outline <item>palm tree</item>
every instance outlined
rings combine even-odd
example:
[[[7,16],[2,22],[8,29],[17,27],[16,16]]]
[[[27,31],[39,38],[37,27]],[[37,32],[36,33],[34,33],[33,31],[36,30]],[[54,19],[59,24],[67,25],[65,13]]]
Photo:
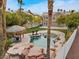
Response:
[[[5,12],[6,8],[6,1],[8,0],[3,0],[3,10],[2,8],[3,12],[1,13],[3,13],[2,17],[2,21],[3,31],[3,36],[4,38],[2,39],[6,40],[7,39],[6,34],[6,10]],[[6,42],[5,41],[5,43],[6,43]]]
[[[10,8],[8,8],[8,11],[10,11]]]
[[[63,10],[64,14],[66,13],[66,10]]]
[[[3,1],[2,6],[2,12],[1,10],[2,14],[1,17],[2,15],[2,29],[3,33],[2,34],[3,43],[2,50],[3,48],[2,53],[3,51],[2,56],[5,54],[6,49],[5,49],[7,41],[6,30],[6,10],[5,12],[6,8],[6,1],[8,0],[1,0]]]
[[[3,34],[2,23],[2,9],[0,9],[0,40],[3,39]],[[2,0],[0,0],[0,8],[2,8]]]
[[[10,11],[13,12],[13,10]]]
[[[61,12],[64,10],[60,9],[60,13]]]
[[[20,9],[19,7],[20,11],[20,15],[21,14],[22,6],[24,5],[23,0],[17,0],[19,5],[20,5]]]
[[[51,21],[52,23],[52,18],[53,6],[53,0],[48,0],[48,20],[49,18],[48,23],[48,29],[47,34],[48,32],[47,43],[47,59],[50,59],[50,41],[51,29],[51,23],[52,25]]]
[[[57,12],[60,12],[60,9],[57,9]]]
[[[76,10],[71,10],[71,13],[74,13],[75,11]]]

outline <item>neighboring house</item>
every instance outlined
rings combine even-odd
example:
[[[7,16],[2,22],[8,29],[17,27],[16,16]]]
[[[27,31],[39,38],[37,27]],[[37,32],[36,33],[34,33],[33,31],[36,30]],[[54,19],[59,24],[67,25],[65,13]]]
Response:
[[[52,26],[58,26],[56,22],[56,18],[60,15],[64,13],[60,12],[53,12],[55,13],[51,13],[53,14],[52,19]],[[42,16],[43,18],[43,23],[42,21],[43,25],[43,26],[47,26],[48,20],[48,13],[46,11],[45,14],[44,12]],[[62,25],[61,24],[61,26],[62,26]]]

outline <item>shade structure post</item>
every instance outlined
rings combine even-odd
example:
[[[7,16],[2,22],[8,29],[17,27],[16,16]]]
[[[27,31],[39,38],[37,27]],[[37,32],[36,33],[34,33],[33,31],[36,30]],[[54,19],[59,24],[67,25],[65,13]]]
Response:
[[[48,0],[48,25],[47,36],[48,34],[47,41],[47,59],[50,59],[50,42],[51,30],[52,18],[53,6],[53,0]]]

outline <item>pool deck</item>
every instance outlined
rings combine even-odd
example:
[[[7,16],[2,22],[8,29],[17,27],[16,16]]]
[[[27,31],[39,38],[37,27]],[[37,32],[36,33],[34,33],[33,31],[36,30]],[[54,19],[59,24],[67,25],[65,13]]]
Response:
[[[28,45],[27,45],[29,43],[33,45],[32,43],[30,43],[30,35],[32,35],[32,33],[24,34],[24,37],[22,36],[22,41],[21,42],[14,45],[13,47],[10,48],[7,52],[9,55],[15,55],[18,54],[21,55],[26,47],[28,47]],[[60,31],[51,31],[51,33],[53,33],[59,36],[60,39],[61,40],[56,42],[55,47],[54,48],[56,51],[53,51],[53,48],[51,49],[53,51],[50,55],[52,56],[53,59],[56,57],[53,57],[53,56],[55,56],[58,50],[61,48],[65,39],[64,35],[65,36],[63,32],[60,32]],[[47,30],[44,30],[44,31],[39,31],[38,33],[40,34],[42,34],[42,33],[47,33]],[[33,54],[34,54],[34,50],[36,51],[35,49],[31,51],[33,51]],[[46,49],[44,49],[45,51],[44,51],[46,53]],[[34,46],[38,47],[35,44]],[[8,59],[8,58],[5,58],[5,59]],[[16,59],[18,59],[17,57]],[[53,53],[53,52],[55,52]],[[62,43],[62,44],[61,43]],[[29,49],[30,50],[30,49]],[[27,51],[26,51],[27,52]],[[31,55],[31,54],[30,54]],[[37,55],[37,54],[36,55]],[[27,56],[27,55],[26,55]]]
[[[30,34],[24,34],[24,37],[22,37],[22,41],[20,42],[25,42],[30,43],[30,39],[29,35],[32,35]]]
[[[56,27],[52,26],[51,29],[55,29],[66,30],[69,28],[65,27]],[[42,28],[49,28],[46,26],[41,26],[43,27],[39,27]]]
[[[78,30],[77,29],[75,40],[74,40],[70,49],[66,57],[66,59],[79,59],[79,51],[78,53],[79,49],[79,27]]]
[[[39,48],[39,49],[43,49],[44,50],[44,54],[46,54],[46,49],[43,48],[41,48],[36,45],[34,45],[34,44],[30,43],[30,35],[32,35],[32,33],[24,34],[24,37],[22,36],[22,41],[19,43],[16,44],[13,47],[9,48],[9,50],[7,51],[7,53],[6,53],[7,55],[5,55],[4,59],[10,59],[10,58],[7,57],[11,57],[11,59],[14,59],[14,58],[18,59],[17,57],[19,56],[16,56],[13,58],[13,56],[10,55],[16,55],[16,54],[21,55],[23,52],[25,56],[28,56],[28,55],[34,54],[34,55],[37,55],[37,52],[38,52],[39,55],[39,51],[36,52],[36,50],[35,50],[36,48],[30,50],[30,49],[28,51],[29,44]],[[63,32],[60,32],[60,31],[51,31],[51,33],[58,35],[59,38],[61,39],[57,41],[55,44],[55,47],[54,48],[51,48],[51,50],[50,50],[51,52],[50,52],[50,57],[51,57],[51,59],[55,59],[55,56],[58,50],[61,48],[65,39],[65,36]],[[42,33],[47,33],[47,30],[39,31],[38,33],[40,34],[42,34]],[[30,52],[29,54],[27,52],[29,51],[32,51],[32,52]],[[56,50],[55,52],[54,50]],[[27,49],[25,50],[25,49]],[[36,53],[35,52],[36,52]],[[27,54],[26,54],[27,53]],[[33,55],[32,55],[33,56]],[[27,59],[27,58],[26,58]]]

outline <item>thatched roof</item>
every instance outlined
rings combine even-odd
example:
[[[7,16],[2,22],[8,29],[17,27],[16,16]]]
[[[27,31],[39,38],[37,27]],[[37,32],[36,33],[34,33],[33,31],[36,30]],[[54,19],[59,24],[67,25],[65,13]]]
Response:
[[[13,26],[12,26],[8,28],[7,28],[6,32],[10,33],[14,33],[24,31],[26,29],[24,27],[16,25],[15,25]]]

